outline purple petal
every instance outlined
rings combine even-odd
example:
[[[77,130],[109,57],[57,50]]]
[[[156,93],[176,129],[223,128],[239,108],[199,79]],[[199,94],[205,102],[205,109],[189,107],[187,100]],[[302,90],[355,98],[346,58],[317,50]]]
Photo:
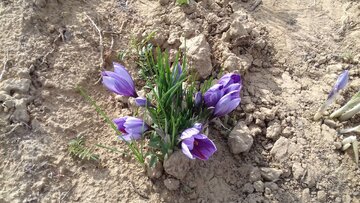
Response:
[[[239,95],[239,91],[235,91],[231,92],[222,97],[216,105],[215,107],[214,116],[218,117],[223,116],[229,113],[235,109],[240,103],[241,100]]]
[[[223,85],[219,84],[215,84],[215,85],[208,89],[204,94],[204,101],[206,106],[208,107],[215,106],[216,104],[220,99],[223,95]]]
[[[229,73],[227,74],[226,74],[219,79],[218,84],[222,84],[224,87],[225,88],[232,84],[237,83],[241,83],[241,76],[238,74],[233,73]]]
[[[208,160],[210,156],[212,156],[217,149],[215,145],[210,139],[206,138],[204,139],[195,139],[194,143],[194,147],[192,151],[191,149],[191,154],[195,157],[202,160]],[[203,135],[203,136],[207,137],[204,135]]]
[[[202,129],[203,125],[200,123],[195,123],[193,127],[199,130],[200,132]]]
[[[196,93],[195,96],[194,102],[195,106],[199,106],[201,104],[202,98],[202,94],[200,91]]]
[[[187,157],[191,159],[195,159],[195,157],[191,154],[190,150],[186,144],[182,142],[181,145],[182,151]]]
[[[133,140],[136,140],[141,139],[141,134],[125,134],[125,133],[122,135],[117,137],[122,140],[123,140],[123,139],[129,142]]]
[[[334,86],[328,96],[327,103],[328,101],[329,105],[334,101],[337,94],[340,90],[345,88],[348,82],[349,78],[349,72],[350,71],[346,70],[342,72],[342,73],[338,78]]]
[[[144,97],[138,97],[136,98],[135,99],[136,105],[142,107],[150,106],[149,102],[146,101],[148,100]]]
[[[136,118],[132,117],[128,117],[124,125],[126,132],[134,134],[141,134],[148,130],[148,127],[143,120]]]
[[[118,63],[114,62],[113,61],[114,71],[115,73],[121,76],[121,78],[122,78],[127,81],[127,82],[130,86],[134,87],[134,83],[132,78],[128,72],[125,68],[125,67]]]
[[[105,75],[106,73],[107,77],[109,77],[113,78],[115,81],[115,88],[118,89],[116,90],[122,94],[122,95],[127,96],[137,97],[136,90],[135,92],[135,87],[134,85],[129,83],[122,77],[118,74],[114,72],[108,71],[104,71]]]
[[[117,94],[122,94],[118,91],[117,87],[116,80],[113,78],[107,76],[103,76],[102,79],[103,79],[102,82],[109,90]]]
[[[191,149],[192,151],[194,144],[194,137],[192,137],[182,140],[182,143],[186,145],[190,151]]]
[[[337,88],[339,90],[343,89],[347,85],[349,78],[349,71],[347,70],[345,70],[339,77],[337,80],[336,85],[335,85]]]
[[[235,83],[230,85],[226,88],[225,87],[224,94],[224,95],[230,92],[235,91],[240,91],[242,87],[243,86],[239,83]]]
[[[189,128],[185,130],[184,130],[181,135],[180,140],[182,140],[187,139],[192,137],[200,132],[198,129],[194,128]]]

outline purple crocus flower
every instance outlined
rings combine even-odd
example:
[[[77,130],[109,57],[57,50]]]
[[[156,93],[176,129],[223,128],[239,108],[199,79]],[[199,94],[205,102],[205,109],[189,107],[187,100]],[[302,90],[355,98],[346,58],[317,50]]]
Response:
[[[240,101],[240,92],[242,87],[242,83],[240,75],[233,73],[229,73],[220,78],[217,84],[214,85],[205,92],[204,97],[204,101],[206,106],[214,111],[213,115],[216,117],[224,116],[232,111],[239,105]]]
[[[204,101],[206,106],[209,107],[214,107],[221,98],[222,97],[224,93],[223,89],[223,85],[221,84],[215,84],[207,90],[204,94]]]
[[[149,127],[145,123],[143,120],[133,117],[126,116],[124,117],[118,118],[113,120],[113,121],[117,126],[118,130],[124,134],[121,135],[124,140],[128,141],[140,139],[143,133],[148,130]]]
[[[240,103],[241,100],[240,95],[238,90],[236,90],[231,92],[230,92],[223,96],[217,103],[215,107],[214,114],[215,117],[220,117],[225,115],[229,113],[235,109]]]
[[[189,128],[182,132],[180,139],[181,141],[181,145],[182,151],[185,155],[191,159],[195,159],[196,158],[202,160],[208,160],[210,156],[214,155],[213,154],[217,149],[215,145],[208,137],[203,134],[201,134],[199,128],[198,130],[198,126],[196,127]]]
[[[201,104],[202,100],[202,94],[200,91],[195,94],[194,102],[195,106],[199,106]]]
[[[137,106],[144,107],[148,107],[152,106],[150,102],[144,97],[140,97],[140,96],[136,98],[135,97],[135,102]]]
[[[114,67],[114,72],[108,71],[104,71],[102,72],[103,84],[111,91],[117,94],[125,96],[137,97],[137,93],[136,92],[134,83],[130,75],[127,71],[124,66],[115,62],[113,63]]]
[[[346,70],[342,72],[342,73],[338,78],[336,82],[328,96],[328,97],[324,104],[322,104],[316,113],[314,117],[314,120],[316,120],[320,119],[324,112],[335,100],[340,91],[340,90],[344,89],[348,82],[349,78],[349,72],[350,71]]]
[[[172,74],[172,78],[173,78],[175,82],[177,82],[182,74],[182,68],[179,62],[177,65],[173,70]]]
[[[224,87],[225,88],[226,88],[231,85],[236,83],[241,84],[241,78],[239,74],[233,73],[230,73],[226,74],[219,79],[218,84],[222,84]]]

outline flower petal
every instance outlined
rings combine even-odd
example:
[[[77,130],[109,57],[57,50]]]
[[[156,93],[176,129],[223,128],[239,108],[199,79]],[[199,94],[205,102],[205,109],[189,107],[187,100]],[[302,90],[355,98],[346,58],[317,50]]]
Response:
[[[138,97],[136,98],[135,99],[136,105],[142,107],[150,106],[151,105],[150,102],[149,103],[145,97]]]
[[[239,74],[233,73],[230,73],[226,74],[219,79],[218,84],[221,84],[225,87],[223,88],[227,88],[230,85],[236,83],[241,83],[241,76]]]
[[[135,92],[135,87],[132,83],[132,85],[129,83],[122,77],[118,74],[114,72],[108,71],[104,71],[107,76],[113,78],[115,81],[116,88],[119,93],[120,91],[122,95],[127,96],[137,97],[136,90]]]
[[[193,127],[199,130],[200,132],[202,129],[203,125],[200,123],[195,123]]]
[[[123,65],[119,64],[120,63],[113,62],[114,70],[114,72],[121,76],[123,79],[127,81],[127,83],[133,87],[134,87],[134,83],[132,78],[131,76],[128,72]]]
[[[236,83],[229,85],[226,89],[225,87],[224,94],[224,95],[230,92],[235,91],[240,91],[242,87],[242,85],[238,83]]]
[[[210,139],[206,138],[207,139],[194,139],[196,140],[193,142],[197,142],[197,146],[195,143],[192,151],[191,149],[191,154],[195,157],[202,160],[208,160],[210,156],[212,156],[217,150],[216,146],[215,145]],[[203,136],[207,137],[204,135],[203,135]]]
[[[192,137],[200,132],[198,129],[194,128],[189,128],[185,130],[184,130],[181,135],[180,140],[188,139],[188,138]]]
[[[191,159],[195,159],[195,158],[191,153],[188,147],[185,143],[181,143],[182,152],[189,158]]]
[[[120,136],[117,137],[122,140],[123,140],[123,139],[129,142],[133,141],[131,140],[136,140],[141,139],[141,134],[127,134],[125,133]]]
[[[233,91],[229,93],[222,97],[216,105],[215,107],[214,116],[218,117],[223,116],[229,113],[235,109],[240,103],[241,100],[239,95],[239,91]]]
[[[118,91],[116,81],[114,78],[107,76],[103,76],[102,79],[102,83],[111,91],[117,94],[121,94],[122,93]]]
[[[143,120],[133,117],[128,117],[124,125],[126,132],[134,134],[143,134],[147,129],[148,131],[148,127]]]
[[[223,85],[219,84],[215,84],[204,93],[204,101],[206,106],[208,107],[215,106],[216,104],[220,99],[223,95],[224,94],[223,89]]]

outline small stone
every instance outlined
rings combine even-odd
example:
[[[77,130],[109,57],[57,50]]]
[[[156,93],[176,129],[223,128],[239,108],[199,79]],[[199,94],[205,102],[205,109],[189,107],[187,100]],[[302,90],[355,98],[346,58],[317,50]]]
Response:
[[[4,80],[0,85],[0,89],[2,89],[8,93],[9,93],[12,91],[13,91],[26,94],[29,90],[30,89],[31,81],[30,79],[19,79],[9,78],[11,79]]]
[[[235,127],[230,133],[228,140],[228,144],[230,148],[230,151],[234,154],[238,154],[242,152],[246,152],[249,151],[253,143],[253,138],[249,129],[246,125],[245,122],[239,122]]]
[[[161,162],[159,161],[157,162],[156,162],[154,166],[150,167],[148,162],[146,168],[146,173],[148,177],[152,179],[156,179],[161,177],[163,173],[163,167]],[[149,160],[146,161],[149,162]]]
[[[250,113],[254,111],[255,109],[255,105],[252,103],[248,104],[247,103],[244,107],[244,111],[247,113]]]
[[[285,160],[288,155],[288,152],[290,144],[289,139],[284,137],[280,137],[274,144],[274,146],[271,150],[270,153],[273,157],[274,155],[275,160],[281,161]]]
[[[324,124],[332,128],[337,128],[338,127],[337,123],[333,120],[329,119],[325,119],[324,122]]]
[[[247,183],[243,186],[242,190],[243,192],[249,194],[253,193],[254,189],[253,185],[251,183]]]
[[[281,134],[285,137],[289,137],[292,133],[292,128],[288,126],[284,128]]]
[[[334,145],[336,149],[341,149],[342,147],[342,143],[340,142],[335,142]]]
[[[281,125],[279,123],[275,122],[271,122],[269,125],[269,126],[266,131],[266,137],[273,140],[277,140],[279,138],[282,128],[281,130]]]
[[[249,180],[250,182],[254,182],[260,180],[261,180],[261,176],[260,169],[257,167],[253,167],[250,172],[249,175]]]
[[[282,170],[281,170],[274,168],[261,168],[260,170],[261,176],[265,179],[263,180],[270,181],[274,181],[278,180],[281,174],[282,174]]]
[[[265,48],[266,46],[266,41],[264,39],[260,39],[255,42],[255,47],[261,50]]]
[[[191,160],[184,155],[181,151],[176,151],[172,154],[171,154],[169,158],[164,161],[164,168],[165,172],[169,174],[180,180],[182,180],[186,175],[190,169],[191,167]]]
[[[321,190],[317,192],[317,198],[320,203],[325,202],[327,198],[327,195],[325,191]]]
[[[159,0],[160,5],[165,6],[169,3],[169,0]]]
[[[271,109],[262,107],[261,106],[260,111],[263,115],[265,115],[266,120],[270,121],[275,119],[276,111],[275,109]]]
[[[185,42],[184,40],[180,48],[183,49],[187,48],[188,49],[186,52],[190,66],[194,68],[198,73],[201,78],[205,78],[211,75],[212,69],[213,69],[211,61],[210,54],[211,53],[209,44],[206,39],[205,35],[201,34],[200,34],[188,40],[186,40],[186,45],[185,47]]]
[[[265,189],[264,183],[261,181],[257,181],[253,183],[253,188],[254,186],[255,191],[260,192],[264,192],[264,187]]]
[[[311,201],[310,192],[309,188],[305,188],[302,192],[301,199],[301,203],[309,203]]]
[[[258,67],[262,67],[262,61],[260,59],[256,59],[253,61],[253,65],[257,66]]]
[[[272,192],[276,191],[280,188],[279,187],[276,183],[272,182],[265,182],[264,185],[265,188],[269,188]]]
[[[304,175],[305,171],[302,167],[300,163],[296,162],[295,162],[292,167],[292,172],[295,179],[299,180]]]
[[[177,190],[180,186],[180,181],[176,179],[172,178],[169,178],[164,180],[164,184],[168,190],[173,190],[171,191]]]

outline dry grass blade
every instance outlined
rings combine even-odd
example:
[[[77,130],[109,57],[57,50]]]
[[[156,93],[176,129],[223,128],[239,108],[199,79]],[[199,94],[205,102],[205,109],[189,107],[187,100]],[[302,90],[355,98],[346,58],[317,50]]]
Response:
[[[9,52],[7,50],[6,54],[3,64],[3,69],[1,73],[0,74],[0,81],[1,81],[6,70],[7,64],[9,60],[8,59]]]

